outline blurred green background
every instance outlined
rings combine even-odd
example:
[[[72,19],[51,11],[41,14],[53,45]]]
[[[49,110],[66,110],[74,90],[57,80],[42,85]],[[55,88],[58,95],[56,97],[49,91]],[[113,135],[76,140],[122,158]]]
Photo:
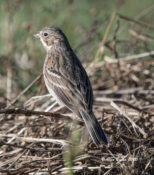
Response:
[[[7,0],[0,0],[0,94],[6,94],[7,76],[11,76],[12,82],[12,93],[11,98],[15,97],[23,89],[42,71],[43,62],[45,57],[45,51],[40,42],[33,38],[33,34],[45,26],[55,25],[61,28],[67,36],[73,48],[76,48],[76,52],[82,61],[83,62],[88,62],[92,61],[96,54],[97,50],[97,44],[99,44],[104,35],[113,13],[118,12],[122,14],[149,24],[154,25],[154,0],[78,0]],[[117,16],[113,23],[108,38],[109,41],[113,36],[119,19],[120,32],[116,36],[118,40],[131,40],[134,38],[129,34],[128,29],[132,27],[128,21],[120,19]],[[140,43],[140,47],[135,47],[138,49],[130,50],[130,42],[129,45],[119,45],[118,50],[119,56],[127,55],[129,53],[140,53],[145,52],[145,48]],[[154,33],[154,31],[145,27],[134,25],[133,29],[139,30],[143,34],[152,37]],[[93,38],[84,46],[79,47],[81,42],[86,38],[88,32],[93,32],[97,31]],[[96,45],[96,48],[87,56],[84,52]],[[148,49],[151,51],[154,45],[152,41],[148,45]],[[112,52],[106,52],[107,56],[113,56]],[[34,86],[31,91],[36,91],[38,86]]]

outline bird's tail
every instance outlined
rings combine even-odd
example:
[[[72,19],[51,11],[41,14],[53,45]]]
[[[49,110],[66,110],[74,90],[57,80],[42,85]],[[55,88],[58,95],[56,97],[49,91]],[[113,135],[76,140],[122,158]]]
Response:
[[[79,111],[79,113],[85,124],[87,129],[88,129],[88,131],[94,143],[97,145],[104,143],[106,144],[110,141],[109,140],[105,133],[98,122],[94,114],[92,113],[90,113],[90,114],[85,111]]]

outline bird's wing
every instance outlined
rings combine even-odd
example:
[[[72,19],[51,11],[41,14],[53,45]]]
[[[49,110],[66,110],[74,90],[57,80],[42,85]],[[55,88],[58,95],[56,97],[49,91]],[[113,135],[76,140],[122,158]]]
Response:
[[[75,55],[72,59],[69,54],[69,59],[68,61],[68,56],[62,55],[58,55],[55,57],[47,58],[56,62],[52,62],[45,65],[44,70],[44,76],[47,86],[53,90],[59,100],[66,105],[69,109],[74,110],[75,110],[79,107],[83,107],[83,108],[91,110],[92,109],[93,97],[91,85],[88,77],[85,71],[80,62]],[[56,60],[52,59],[56,58]]]

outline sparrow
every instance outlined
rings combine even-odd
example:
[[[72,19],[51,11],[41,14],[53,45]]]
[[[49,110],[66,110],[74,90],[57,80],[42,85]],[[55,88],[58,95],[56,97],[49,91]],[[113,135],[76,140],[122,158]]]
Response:
[[[43,72],[45,84],[49,92],[55,99],[58,104],[65,106],[81,119],[84,123],[95,145],[99,145],[103,143],[108,144],[109,140],[96,118],[93,112],[93,92],[90,81],[86,72],[80,61],[72,49],[67,38],[60,28],[54,26],[49,27],[45,27],[39,32],[35,34],[34,33],[34,37],[39,39],[43,45],[46,51],[46,56],[43,69]]]

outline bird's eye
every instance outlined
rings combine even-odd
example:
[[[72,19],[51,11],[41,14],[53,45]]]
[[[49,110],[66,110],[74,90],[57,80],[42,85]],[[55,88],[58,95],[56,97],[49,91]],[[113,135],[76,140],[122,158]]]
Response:
[[[46,38],[48,35],[48,33],[45,32],[44,35]]]

